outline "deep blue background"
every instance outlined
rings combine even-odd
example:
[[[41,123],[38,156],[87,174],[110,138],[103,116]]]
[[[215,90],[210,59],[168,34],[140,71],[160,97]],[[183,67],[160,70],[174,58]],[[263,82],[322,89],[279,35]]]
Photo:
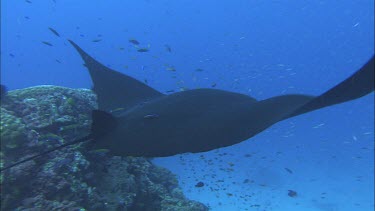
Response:
[[[42,1],[32,0],[32,4],[23,0],[1,1],[1,83],[15,89],[44,84],[50,84],[78,88],[90,88],[91,82],[87,71],[82,65],[83,61],[65,39],[72,39],[95,58],[114,69],[143,80],[147,79],[150,85],[163,92],[171,89],[209,87],[215,83],[217,88],[249,94],[258,100],[285,93],[319,94],[351,75],[374,54],[374,1],[369,0],[355,1],[265,1],[255,0],[219,1],[215,0],[199,1],[181,0],[177,1],[159,0],[128,1],[112,0],[70,0]],[[367,174],[368,183],[373,185],[373,167],[374,95],[372,94],[359,100],[308,114],[280,124],[249,141],[225,150],[237,155],[247,153],[250,148],[257,148],[261,154],[273,155],[277,151],[283,151],[292,157],[275,158],[282,163],[292,165],[296,160],[294,156],[304,156],[304,162],[300,162],[293,167],[309,175],[332,170],[332,175],[351,176],[345,169],[353,173],[353,177],[357,174]],[[361,200],[373,200],[373,193],[366,182],[357,195]],[[149,52],[139,53],[133,45],[127,41],[131,38],[137,39],[143,47],[151,47]],[[178,173],[187,174],[171,161],[160,161]],[[60,38],[51,33],[47,27],[55,28],[61,34]],[[176,67],[176,73],[166,70],[167,65]],[[363,156],[359,163],[352,161],[355,156]],[[333,155],[338,155],[340,159],[328,161]],[[167,43],[172,49],[171,53],[164,48]],[[46,46],[42,41],[50,42],[54,46]],[[354,187],[359,184],[350,185],[345,181],[345,186]],[[202,68],[204,72],[196,72],[196,68]],[[103,39],[99,42],[91,42],[96,39]],[[335,173],[337,166],[343,167]],[[337,201],[346,200],[338,197]],[[338,194],[347,192],[339,190]],[[372,206],[370,202],[365,209]],[[313,128],[323,123],[321,127]]]

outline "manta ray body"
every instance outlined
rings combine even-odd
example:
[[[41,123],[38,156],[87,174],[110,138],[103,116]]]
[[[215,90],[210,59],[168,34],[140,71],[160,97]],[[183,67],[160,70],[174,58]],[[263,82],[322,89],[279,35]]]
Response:
[[[259,101],[247,95],[215,89],[197,89],[179,92],[168,95],[163,94],[135,79],[104,66],[89,55],[71,40],[70,42],[83,58],[93,81],[93,90],[97,94],[99,110],[93,113],[93,124],[92,131],[94,148],[108,149],[111,154],[122,156],[139,156],[154,157],[169,156],[181,153],[193,152],[202,152],[233,145],[248,139],[263,131],[274,124],[285,119],[325,107],[359,98],[374,91],[374,57],[351,77],[319,96],[297,95],[288,95],[278,96]]]
[[[92,112],[92,122],[90,134],[85,137],[72,141],[55,148],[12,164],[0,170],[2,171],[67,146],[86,141],[92,149],[107,149],[110,154],[120,156],[133,156],[156,157],[170,156],[182,153],[203,152],[233,145],[246,140],[254,136],[280,121],[309,112],[362,97],[374,91],[374,56],[351,76],[319,96],[299,95],[282,95],[259,101],[247,95],[216,89],[195,89],[166,95],[133,78],[109,68],[98,62],[75,43],[69,40],[85,62],[93,82],[93,90],[97,95],[99,109]]]

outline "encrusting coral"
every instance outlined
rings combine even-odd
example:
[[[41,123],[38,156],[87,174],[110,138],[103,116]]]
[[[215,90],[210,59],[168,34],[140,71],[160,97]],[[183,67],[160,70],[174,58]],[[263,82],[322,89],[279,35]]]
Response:
[[[174,175],[166,169],[156,166],[145,158],[125,157],[113,157],[102,151],[89,151],[84,144],[79,144],[46,155],[38,159],[32,160],[2,172],[1,177],[1,210],[147,210],[158,210],[169,211],[176,210],[197,211],[209,210],[205,205],[185,198]],[[88,134],[91,121],[91,111],[97,107],[96,96],[90,89],[75,89],[53,86],[38,86],[19,90],[10,91],[1,104],[1,166],[6,166],[13,162],[20,160]]]

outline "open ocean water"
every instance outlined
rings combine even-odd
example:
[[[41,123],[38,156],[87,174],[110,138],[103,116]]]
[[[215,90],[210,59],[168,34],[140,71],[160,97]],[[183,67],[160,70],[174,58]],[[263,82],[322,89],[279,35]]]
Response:
[[[248,0],[227,1],[147,0],[132,1],[74,0],[13,0],[1,2],[1,82],[11,90],[47,84],[76,88],[91,88],[91,82],[88,72],[82,65],[82,61],[66,40],[71,38],[97,59],[112,68],[143,81],[147,81],[149,85],[164,93],[195,88],[215,88],[247,94],[257,99],[264,99],[277,95],[293,93],[319,95],[351,75],[374,54],[374,0],[354,1],[270,1]],[[154,163],[166,167],[176,174],[187,198],[202,202],[215,211],[258,210],[282,210],[366,211],[374,210],[374,93],[360,99],[309,113],[278,123],[255,137],[236,145],[203,153],[178,155],[170,157],[154,159]],[[128,39],[135,39],[149,52],[139,52]],[[298,193],[293,198],[287,194],[291,191]],[[57,31],[60,37],[52,33],[49,27]],[[203,187],[195,187],[200,182],[204,183]]]

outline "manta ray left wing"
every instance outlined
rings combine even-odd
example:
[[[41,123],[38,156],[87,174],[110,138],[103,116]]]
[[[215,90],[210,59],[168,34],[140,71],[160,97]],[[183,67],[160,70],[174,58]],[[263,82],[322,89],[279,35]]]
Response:
[[[165,95],[139,81],[126,75],[111,69],[105,66],[97,61],[89,55],[75,43],[69,39],[69,41],[79,53],[84,61],[85,61],[85,65],[88,69],[92,79],[94,85],[92,90],[97,94],[99,109],[102,110],[109,111],[121,108],[125,109],[133,106],[139,103],[154,99]]]

